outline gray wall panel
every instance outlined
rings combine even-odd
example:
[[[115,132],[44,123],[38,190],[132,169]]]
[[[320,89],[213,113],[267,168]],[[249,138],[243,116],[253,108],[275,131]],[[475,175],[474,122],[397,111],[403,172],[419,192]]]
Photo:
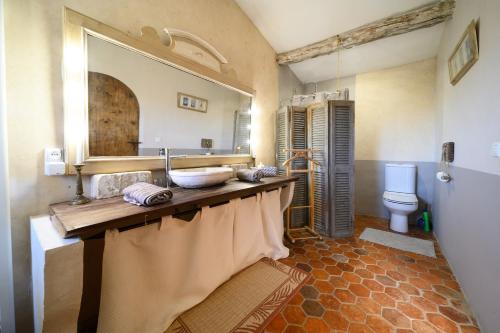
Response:
[[[423,202],[431,204],[432,219],[435,233],[443,252],[448,260],[481,327],[483,332],[497,332],[500,325],[500,261],[498,256],[500,252],[500,176],[452,166],[450,172],[454,180],[446,185],[435,180],[438,164],[433,162],[411,162],[417,164],[418,172],[417,193],[421,207]],[[384,189],[384,165],[391,161],[355,160],[356,185],[355,196],[356,214],[360,214],[388,218],[389,214],[382,202],[382,196]],[[410,221],[414,221],[418,214],[410,216]]]
[[[452,183],[446,184],[435,181],[434,230],[442,250],[449,262],[460,284],[479,323],[483,332],[498,332],[500,328],[500,193],[500,176],[462,168],[454,167],[449,170],[453,178]]]
[[[365,160],[355,160],[355,206],[356,214],[373,216],[385,218],[389,218],[389,211],[383,206],[382,196],[385,189],[385,163],[411,163],[417,165],[417,195],[419,199],[419,210],[410,216],[410,222],[414,222],[419,215],[426,204],[432,206],[434,191],[434,182],[437,165],[435,162],[393,161]]]

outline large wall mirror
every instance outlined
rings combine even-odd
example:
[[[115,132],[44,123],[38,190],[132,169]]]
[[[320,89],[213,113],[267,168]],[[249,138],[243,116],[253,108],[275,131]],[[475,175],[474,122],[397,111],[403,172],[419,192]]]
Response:
[[[87,35],[88,99],[89,136],[88,141],[89,156],[153,156],[161,154],[164,147],[170,147],[183,154],[250,154],[251,97],[157,61],[136,52],[91,35]]]
[[[178,38],[178,45],[170,35],[160,36],[151,28],[143,29],[143,36],[134,37],[69,9],[65,8],[64,68],[65,92],[65,135],[68,169],[71,174],[71,164],[84,162],[88,173],[112,172],[162,168],[166,148],[172,149],[176,154],[191,156],[190,163],[179,164],[184,166],[247,162],[251,160],[251,122],[252,90],[236,81],[234,71],[228,70],[223,58],[210,45],[184,34]],[[175,52],[177,46],[183,53]],[[197,55],[202,61],[195,61]]]

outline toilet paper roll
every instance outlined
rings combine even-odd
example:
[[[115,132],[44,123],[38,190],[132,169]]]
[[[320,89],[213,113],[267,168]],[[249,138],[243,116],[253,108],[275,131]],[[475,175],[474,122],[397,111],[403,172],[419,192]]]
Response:
[[[451,181],[451,177],[448,173],[441,171],[436,174],[436,178],[441,182],[446,183]]]

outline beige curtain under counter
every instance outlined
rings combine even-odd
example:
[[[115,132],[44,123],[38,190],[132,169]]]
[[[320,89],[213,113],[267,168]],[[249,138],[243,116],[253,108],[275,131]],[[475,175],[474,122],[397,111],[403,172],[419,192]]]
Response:
[[[276,259],[288,257],[288,250],[283,244],[283,230],[282,211],[280,205],[280,190],[260,193],[250,198],[232,200],[228,204],[212,207],[203,207],[189,223],[169,216],[164,217],[160,223],[120,232],[113,230],[106,232],[103,265],[101,301],[98,326],[98,332],[112,333],[117,332],[164,332],[178,315],[204,300],[210,293],[236,273],[264,257]]]

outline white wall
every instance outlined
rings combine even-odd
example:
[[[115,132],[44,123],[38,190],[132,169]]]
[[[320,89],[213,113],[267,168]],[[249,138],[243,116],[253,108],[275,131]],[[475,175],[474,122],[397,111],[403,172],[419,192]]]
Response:
[[[356,114],[356,141],[355,156],[356,160],[416,161],[435,161],[435,120],[436,108],[435,97],[436,63],[435,59],[427,60],[374,72],[356,75],[355,88]]]
[[[88,71],[100,72],[112,76],[121,81],[131,89],[137,97],[140,111],[139,132],[139,139],[142,143],[138,148],[159,148],[164,147],[197,149],[201,148],[201,138],[213,139],[213,149],[232,149],[233,143],[234,111],[240,109],[240,93],[158,62],[139,54],[94,37],[88,36]],[[178,92],[200,97],[208,100],[208,112],[204,113],[183,109],[177,107],[177,96]],[[246,105],[250,106],[250,98],[246,97]]]
[[[440,114],[438,120],[442,126],[438,129],[438,136],[441,141],[455,141],[455,166],[500,175],[500,159],[491,157],[490,153],[492,142],[500,142],[500,107],[499,88],[500,68],[499,64],[500,54],[500,2],[496,0],[463,0],[457,2],[457,6],[452,20],[446,24],[438,57],[438,92],[440,107]],[[454,87],[449,82],[447,61],[466,28],[472,19],[480,19],[479,24],[480,37],[479,42],[479,60]]]
[[[7,131],[6,116],[5,91],[5,70],[4,25],[4,5],[3,0],[0,0],[0,331],[7,333],[15,332],[14,303],[14,295],[12,269],[12,257],[11,226],[9,200],[9,185],[7,151]]]

